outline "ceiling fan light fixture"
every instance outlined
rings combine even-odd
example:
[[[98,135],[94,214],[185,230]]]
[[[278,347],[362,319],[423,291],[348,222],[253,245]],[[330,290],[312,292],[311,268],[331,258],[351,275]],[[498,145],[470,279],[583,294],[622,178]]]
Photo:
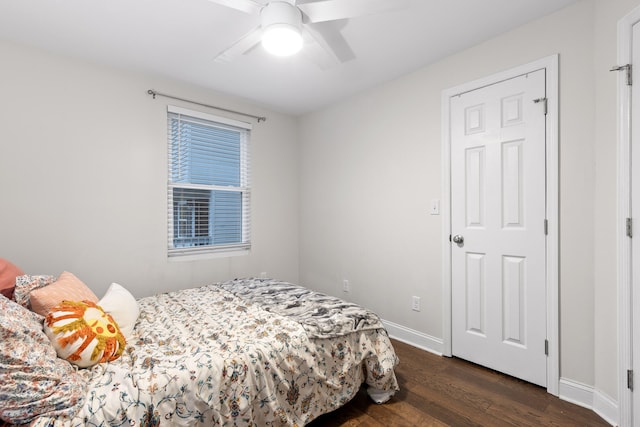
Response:
[[[302,48],[303,40],[301,32],[302,18],[300,10],[288,2],[280,1],[274,1],[267,4],[261,11],[262,41],[262,45],[269,53],[279,56],[289,56],[295,54]]]
[[[303,44],[303,40],[299,30],[287,24],[275,24],[263,30],[262,43],[263,47],[270,53],[277,56],[290,56],[300,51]]]

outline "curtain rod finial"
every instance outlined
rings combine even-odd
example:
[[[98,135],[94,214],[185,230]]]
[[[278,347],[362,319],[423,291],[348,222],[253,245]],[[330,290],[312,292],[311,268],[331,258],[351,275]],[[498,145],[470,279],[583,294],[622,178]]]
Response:
[[[155,99],[156,99],[156,92],[154,90],[150,89],[146,92],[154,97],[152,98]]]

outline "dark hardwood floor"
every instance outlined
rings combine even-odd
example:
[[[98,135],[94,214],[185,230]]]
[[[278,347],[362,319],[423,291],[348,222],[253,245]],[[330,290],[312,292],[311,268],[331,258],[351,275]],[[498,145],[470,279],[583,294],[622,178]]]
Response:
[[[380,405],[373,403],[362,388],[352,401],[335,412],[320,417],[308,425],[312,427],[355,426],[452,426],[456,427],[471,426],[590,426],[610,426],[592,411],[559,399],[547,393],[545,389],[459,359],[442,357],[424,351],[394,340],[393,344],[400,361],[396,374],[401,390],[387,403]]]

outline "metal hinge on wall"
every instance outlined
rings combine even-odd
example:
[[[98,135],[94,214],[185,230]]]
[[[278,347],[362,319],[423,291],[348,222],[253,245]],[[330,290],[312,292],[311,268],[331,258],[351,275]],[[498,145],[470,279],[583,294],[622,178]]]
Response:
[[[634,237],[633,236],[632,219],[630,218],[626,218],[626,236],[630,238]]]
[[[547,115],[547,98],[545,97],[541,98],[538,98],[533,100],[534,103],[543,103],[543,109],[544,115]]]
[[[544,343],[545,351],[545,355],[548,356],[549,354],[549,343],[547,339],[545,339],[545,345]]]
[[[630,64],[625,64],[627,65],[619,66],[615,66],[610,69],[610,71],[626,71],[627,86],[631,86],[632,84],[632,65]]]
[[[633,391],[634,387],[633,380],[633,370],[627,370],[627,388],[632,391]]]
[[[546,218],[544,221],[544,234],[547,235],[548,235],[548,221]]]

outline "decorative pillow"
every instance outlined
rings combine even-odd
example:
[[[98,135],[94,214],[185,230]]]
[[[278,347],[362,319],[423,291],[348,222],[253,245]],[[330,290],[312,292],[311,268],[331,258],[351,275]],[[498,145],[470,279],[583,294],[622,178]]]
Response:
[[[71,301],[63,301],[49,312],[45,319],[44,329],[59,357],[81,367],[89,367],[99,363],[116,360],[123,352],[126,342],[118,326],[111,316],[103,311],[101,307],[90,301],[75,302]]]
[[[84,283],[71,273],[64,271],[55,282],[45,287],[39,288],[31,291],[30,298],[31,310],[41,315],[46,316],[53,307],[65,300],[76,301],[89,301],[97,303],[99,299]]]
[[[14,293],[14,300],[23,307],[30,308],[30,292],[36,289],[49,285],[55,281],[55,277],[48,275],[25,275],[16,277],[16,285]]]
[[[111,315],[118,325],[126,340],[130,340],[132,335],[133,330],[139,314],[139,308],[136,300],[131,293],[122,286],[116,283],[112,283],[103,297],[97,304],[106,312]]]
[[[10,262],[4,259],[0,258],[0,293],[10,299],[14,298],[13,297],[16,281],[16,277],[19,276],[24,275],[24,273],[21,269]]]
[[[42,317],[0,295],[0,369],[0,419],[13,424],[25,424],[40,416],[63,416],[72,417],[78,410],[84,399],[85,393],[85,382],[69,363],[58,358],[49,340],[42,330]]]

